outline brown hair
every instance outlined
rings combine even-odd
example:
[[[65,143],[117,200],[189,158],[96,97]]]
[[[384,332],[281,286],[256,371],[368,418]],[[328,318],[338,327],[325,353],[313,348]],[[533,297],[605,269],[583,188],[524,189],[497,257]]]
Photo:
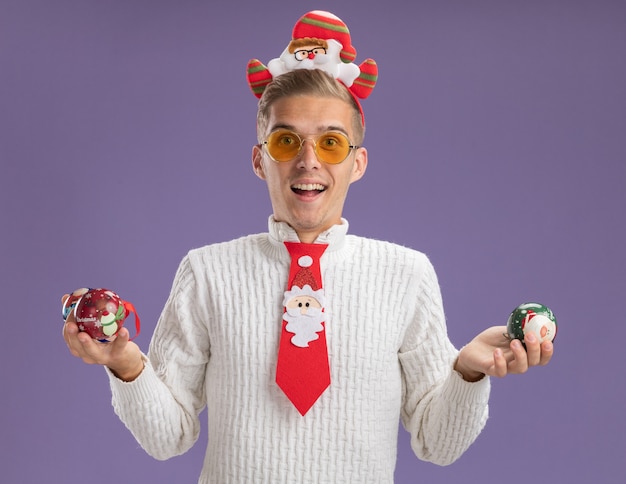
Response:
[[[359,146],[362,142],[365,132],[359,108],[355,100],[344,85],[339,82],[327,73],[318,69],[297,69],[275,77],[265,90],[258,104],[257,121],[257,134],[260,144],[265,134],[270,108],[275,101],[286,97],[304,95],[335,98],[348,103],[354,109],[352,127],[355,138],[352,142]]]
[[[293,39],[288,46],[288,51],[292,54],[299,48],[307,46],[319,46],[328,49],[328,43],[326,40],[314,38],[306,37],[305,38]]]

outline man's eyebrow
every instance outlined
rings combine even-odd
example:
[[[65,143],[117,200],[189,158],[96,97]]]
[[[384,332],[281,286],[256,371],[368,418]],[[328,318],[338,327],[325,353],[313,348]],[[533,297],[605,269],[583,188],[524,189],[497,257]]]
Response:
[[[287,124],[282,123],[278,123],[272,126],[271,125],[269,132],[272,132],[279,129],[284,129],[294,131],[296,131],[294,126]]]
[[[346,129],[341,126],[328,125],[324,130],[325,131],[335,131],[340,132],[348,136],[348,131],[347,133]]]

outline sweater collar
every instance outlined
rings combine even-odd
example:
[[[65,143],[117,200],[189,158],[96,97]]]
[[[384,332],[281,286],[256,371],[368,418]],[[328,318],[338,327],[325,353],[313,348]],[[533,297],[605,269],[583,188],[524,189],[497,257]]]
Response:
[[[344,245],[346,236],[349,226],[348,221],[342,217],[341,223],[333,226],[320,234],[314,243],[324,244],[328,244],[328,251],[335,251],[341,249]],[[291,226],[284,222],[279,222],[274,219],[272,214],[268,220],[269,239],[273,246],[284,246],[284,241],[295,242],[299,242],[299,239],[295,231]]]

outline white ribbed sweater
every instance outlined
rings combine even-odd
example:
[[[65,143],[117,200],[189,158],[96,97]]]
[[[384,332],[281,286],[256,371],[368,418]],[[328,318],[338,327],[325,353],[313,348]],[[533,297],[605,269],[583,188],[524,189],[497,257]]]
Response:
[[[394,244],[347,235],[347,221],[322,234],[317,242],[330,243],[320,262],[326,300],[326,327],[332,384],[303,418],[275,383],[275,370],[283,309],[281,304],[291,259],[282,241],[298,239],[288,225],[274,222],[270,216],[269,232],[193,250],[183,259],[151,343],[145,371],[133,383],[120,382],[109,372],[115,410],[147,453],[161,460],[185,452],[196,442],[199,432],[198,412],[208,406],[208,445],[199,483],[393,483],[399,417],[412,435],[412,448],[419,458],[444,465],[456,460],[482,430],[488,415],[489,379],[467,384],[452,368],[457,354],[447,335],[439,287],[434,270],[424,254]]]

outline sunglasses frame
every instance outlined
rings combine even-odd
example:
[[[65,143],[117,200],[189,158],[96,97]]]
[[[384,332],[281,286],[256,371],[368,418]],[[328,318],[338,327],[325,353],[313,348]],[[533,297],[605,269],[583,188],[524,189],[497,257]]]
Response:
[[[349,157],[352,150],[360,148],[358,145],[352,145],[348,136],[341,131],[333,130],[326,131],[315,137],[304,137],[292,130],[280,128],[269,133],[266,139],[260,144],[265,147],[265,149],[269,157],[274,161],[278,163],[287,163],[296,159],[301,154],[304,143],[304,141],[309,140],[313,142],[313,150],[318,160],[327,164],[333,165],[337,165],[342,163]],[[336,134],[345,138],[348,143],[348,151],[345,157],[341,161],[335,162],[330,162],[321,158],[317,150],[317,144],[319,139],[329,134]],[[297,152],[291,159],[282,161],[275,158],[272,155],[269,148],[269,139],[274,133],[282,132],[294,135],[299,141],[299,146]]]

